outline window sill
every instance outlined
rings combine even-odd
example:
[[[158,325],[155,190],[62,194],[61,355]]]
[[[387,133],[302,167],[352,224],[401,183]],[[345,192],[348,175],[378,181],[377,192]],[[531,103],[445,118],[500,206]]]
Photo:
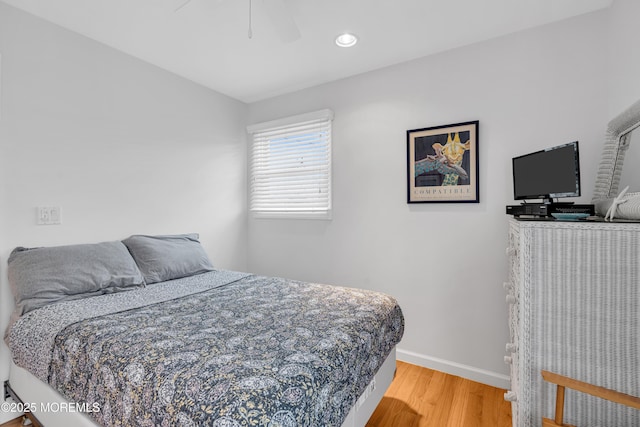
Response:
[[[332,220],[332,212],[330,209],[329,211],[315,212],[274,212],[252,211],[250,214],[253,218],[258,219],[284,219],[307,220]]]

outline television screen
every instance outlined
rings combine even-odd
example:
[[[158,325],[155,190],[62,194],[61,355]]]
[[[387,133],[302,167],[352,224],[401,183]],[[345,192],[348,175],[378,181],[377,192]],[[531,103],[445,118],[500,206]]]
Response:
[[[525,155],[513,158],[514,199],[518,200],[525,199],[549,199],[561,197],[580,197],[580,181],[578,141],[570,143],[561,145]]]

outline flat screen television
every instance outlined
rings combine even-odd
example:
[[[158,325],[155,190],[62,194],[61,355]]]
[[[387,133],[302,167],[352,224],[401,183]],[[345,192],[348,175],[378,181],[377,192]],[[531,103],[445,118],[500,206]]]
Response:
[[[544,203],[552,203],[554,198],[575,197],[580,196],[580,175],[578,141],[565,144],[513,158],[513,172],[514,200],[535,199],[544,199]]]

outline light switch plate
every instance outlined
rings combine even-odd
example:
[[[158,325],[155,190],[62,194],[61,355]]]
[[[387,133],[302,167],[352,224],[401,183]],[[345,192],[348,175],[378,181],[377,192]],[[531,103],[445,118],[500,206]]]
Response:
[[[47,207],[37,207],[37,225],[56,225],[61,224],[61,208],[58,206],[51,206]]]

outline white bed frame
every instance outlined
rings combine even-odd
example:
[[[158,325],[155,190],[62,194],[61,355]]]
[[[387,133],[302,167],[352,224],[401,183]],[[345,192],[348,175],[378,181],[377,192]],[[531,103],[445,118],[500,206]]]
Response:
[[[396,365],[396,349],[395,346],[370,383],[350,411],[341,427],[364,427],[376,408],[393,379],[395,375]],[[56,391],[24,369],[11,362],[9,382],[11,388],[24,404],[33,405],[37,408],[41,408],[48,403],[51,408],[56,408],[61,405],[69,405],[68,401]],[[37,411],[32,413],[44,427],[93,427],[97,426],[89,416],[81,412],[59,411],[51,411],[45,412]]]

